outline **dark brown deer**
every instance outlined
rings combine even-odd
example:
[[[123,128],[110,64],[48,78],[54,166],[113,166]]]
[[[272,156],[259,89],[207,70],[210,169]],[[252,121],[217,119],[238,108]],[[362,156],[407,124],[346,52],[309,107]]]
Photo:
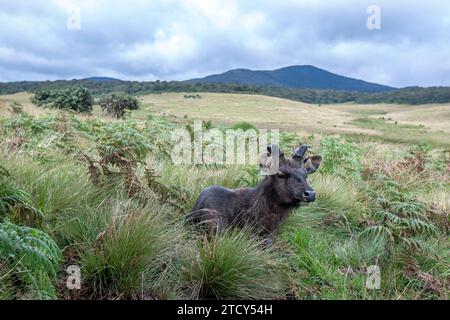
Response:
[[[307,181],[307,175],[314,173],[319,167],[322,159],[319,155],[308,158],[303,157],[308,148],[305,144],[295,150],[292,158],[287,159],[275,144],[267,147],[269,157],[278,154],[279,158],[277,174],[268,175],[254,188],[229,189],[219,186],[211,186],[204,189],[198,198],[194,207],[188,216],[189,221],[197,224],[203,223],[209,227],[213,226],[219,234],[227,227],[235,227],[242,228],[248,225],[254,228],[258,233],[263,235],[272,234],[279,226],[284,219],[289,215],[293,208],[299,207],[303,203],[309,203],[315,201],[316,193],[309,185]],[[259,166],[265,166],[261,162]]]

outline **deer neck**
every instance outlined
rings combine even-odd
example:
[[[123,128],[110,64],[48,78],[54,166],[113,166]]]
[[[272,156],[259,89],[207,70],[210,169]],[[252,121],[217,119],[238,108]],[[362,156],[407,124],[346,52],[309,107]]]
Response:
[[[252,207],[252,211],[265,212],[278,212],[283,210],[283,206],[279,203],[277,199],[277,195],[273,185],[268,177],[258,184],[253,190],[254,194],[254,202]]]

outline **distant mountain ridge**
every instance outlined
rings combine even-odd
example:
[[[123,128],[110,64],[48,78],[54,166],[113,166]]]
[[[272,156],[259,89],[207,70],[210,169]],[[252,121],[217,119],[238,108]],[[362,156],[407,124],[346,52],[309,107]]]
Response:
[[[395,88],[384,85],[338,75],[311,65],[305,65],[303,66],[290,66],[274,70],[233,69],[220,74],[215,74],[200,78],[187,80],[187,82],[196,83],[230,83],[260,86],[266,86],[283,87],[299,89],[326,89],[365,92],[378,92],[395,90]]]
[[[442,103],[450,103],[450,87],[410,87],[385,91],[378,91],[372,92],[325,89],[295,88],[284,86],[262,86],[227,83],[216,83],[180,81],[130,81],[104,77],[92,77],[85,79],[81,79],[45,81],[30,81],[0,82],[0,94],[12,94],[20,92],[26,92],[33,93],[40,89],[55,90],[70,88],[77,85],[85,87],[95,96],[113,92],[124,92],[129,94],[138,95],[171,92],[184,93],[188,92],[199,93],[203,92],[226,93],[241,93],[265,95],[313,104],[328,104],[352,102],[366,104],[388,103],[417,105],[421,104]]]
[[[115,78],[109,77],[93,76],[95,77],[90,77],[82,79],[80,80],[84,80],[96,82],[115,82],[122,81],[122,80]]]

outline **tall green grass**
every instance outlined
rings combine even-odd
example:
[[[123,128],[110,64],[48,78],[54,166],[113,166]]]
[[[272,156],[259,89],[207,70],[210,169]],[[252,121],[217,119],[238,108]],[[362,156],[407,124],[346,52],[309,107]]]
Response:
[[[98,212],[109,216],[103,229],[92,242],[90,248],[83,249],[80,255],[84,272],[95,294],[100,297],[110,295],[122,297],[136,297],[144,290],[151,289],[151,282],[157,278],[159,273],[163,271],[170,258],[170,254],[183,234],[169,223],[164,215],[164,208],[153,205],[142,208],[138,207],[130,201],[119,201]]]
[[[323,166],[308,179],[318,196],[315,202],[297,209],[274,237],[274,246],[246,231],[230,230],[219,236],[206,237],[185,224],[184,218],[203,188],[213,184],[232,188],[256,185],[261,178],[256,167],[242,166],[173,165],[169,160],[170,130],[178,125],[162,118],[152,117],[144,123],[127,120],[111,122],[92,118],[83,119],[70,114],[51,115],[37,118],[22,113],[2,122],[0,165],[9,171],[7,189],[1,189],[3,217],[12,219],[19,229],[28,224],[23,215],[11,215],[13,211],[23,207],[34,208],[42,217],[36,226],[46,235],[46,241],[55,241],[63,255],[64,264],[53,264],[47,279],[36,293],[24,297],[61,297],[144,299],[267,299],[271,298],[324,299],[414,299],[421,298],[444,299],[448,275],[448,202],[450,191],[445,179],[448,174],[448,159],[432,150],[394,150],[391,146],[361,143],[333,136],[305,138],[313,150],[324,156]],[[102,157],[118,153],[123,160],[133,161],[133,165],[126,168],[141,186],[135,194],[127,193],[125,172],[112,163],[108,164],[109,174],[97,163],[99,178],[96,183],[90,177],[88,164],[80,156],[83,152],[99,163]],[[82,269],[82,290],[77,294],[54,286],[54,270],[64,280],[62,265],[75,264]],[[17,298],[17,263],[0,263],[0,298]],[[382,285],[380,290],[369,290],[365,284],[369,264],[381,267]],[[294,146],[301,142],[299,135],[282,133],[283,146]],[[23,143],[19,146],[9,143],[19,135]],[[36,260],[35,268],[44,268],[47,262]],[[372,231],[384,230],[383,235]],[[5,252],[16,250],[8,247]],[[18,197],[7,197],[13,193]]]
[[[275,253],[269,248],[264,249],[262,241],[252,237],[244,231],[230,231],[220,236],[215,236],[211,238],[201,237],[197,240],[197,254],[193,254],[183,265],[182,276],[190,290],[193,298],[238,299],[257,299],[280,298],[283,292],[283,283],[279,272],[281,267],[280,262]]]

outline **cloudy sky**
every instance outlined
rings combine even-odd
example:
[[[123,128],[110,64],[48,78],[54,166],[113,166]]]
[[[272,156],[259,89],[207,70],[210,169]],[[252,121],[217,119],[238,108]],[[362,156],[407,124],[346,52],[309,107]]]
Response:
[[[181,80],[225,71],[233,68],[272,69],[289,65],[313,65],[340,74],[399,87],[414,85],[428,86],[437,85],[450,85],[450,1],[446,0],[336,0],[332,1],[306,0],[123,0],[0,0],[0,81],[72,79],[93,76],[109,76],[133,80]],[[370,30],[366,24],[371,14],[366,11],[371,4],[380,7],[381,29]]]

